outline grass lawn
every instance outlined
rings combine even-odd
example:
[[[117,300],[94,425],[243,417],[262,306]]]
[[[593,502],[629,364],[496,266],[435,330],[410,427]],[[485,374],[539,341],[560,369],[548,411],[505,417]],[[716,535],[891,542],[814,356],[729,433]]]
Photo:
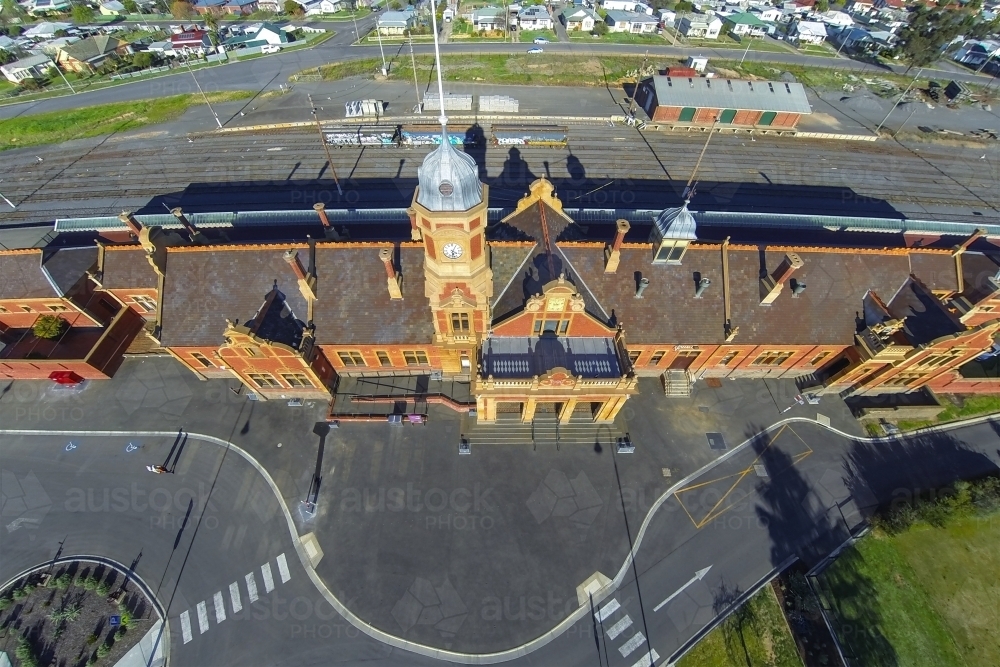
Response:
[[[969,395],[964,398],[961,406],[945,397],[939,397],[944,407],[935,420],[900,420],[897,424],[901,430],[911,430],[945,422],[981,415],[1000,412],[1000,395]]]
[[[826,599],[832,604],[839,636],[856,658],[855,664],[918,667],[938,667],[943,666],[994,667],[1000,663],[1000,605],[1000,514],[955,519],[941,529],[920,523],[893,537],[876,530],[847,551],[820,577]]]
[[[450,81],[483,82],[494,84],[521,85],[536,84],[570,86],[602,86],[606,83],[613,85],[627,80],[625,73],[642,66],[643,56],[572,56],[559,54],[557,58],[545,54],[538,55],[518,54],[470,54],[459,56],[442,56],[445,78]],[[324,80],[336,80],[352,76],[373,75],[382,64],[378,58],[337,63],[303,71],[300,75],[321,74]],[[394,59],[388,79],[412,82],[413,75],[408,54],[404,53],[401,57]],[[433,57],[421,56],[416,59],[419,80],[429,81],[433,73]],[[663,57],[657,60],[650,59],[649,65],[660,68],[680,63],[677,58]]]
[[[741,65],[736,61],[714,61],[712,65],[732,70],[742,75],[774,80],[784,72],[788,72],[795,76],[796,80],[808,87],[823,89],[841,89],[846,82],[856,85],[865,85],[864,80],[883,81],[893,84],[901,89],[910,83],[913,77],[878,72],[865,73],[861,72],[849,73],[826,67],[815,67],[777,63],[755,62],[747,60]],[[930,78],[917,80],[916,86],[925,87]]]
[[[820,45],[814,45],[808,44],[799,48],[798,51],[803,54],[817,56],[835,58],[837,52],[824,44]]]
[[[518,40],[523,43],[531,43],[534,39],[539,37],[544,38],[552,42],[557,42],[558,38],[555,32],[551,30],[523,30],[518,33]]]
[[[722,624],[707,635],[677,663],[678,667],[745,667],[750,664],[756,667],[802,667],[802,663],[772,587],[767,585]]]
[[[656,33],[635,34],[620,32],[611,32],[599,37],[592,37],[589,33],[581,32],[568,33],[571,41],[576,41],[588,43],[599,43],[603,42],[610,43],[641,44],[647,44],[664,45],[664,37]]]
[[[178,117],[191,106],[203,104],[202,95],[181,95],[150,100],[122,103],[115,103],[21,117],[0,121],[0,133],[4,138],[0,151],[8,149],[44,144],[59,143],[70,140],[129,130],[172,120]],[[253,94],[248,91],[208,93],[209,102],[216,103],[245,99]]]

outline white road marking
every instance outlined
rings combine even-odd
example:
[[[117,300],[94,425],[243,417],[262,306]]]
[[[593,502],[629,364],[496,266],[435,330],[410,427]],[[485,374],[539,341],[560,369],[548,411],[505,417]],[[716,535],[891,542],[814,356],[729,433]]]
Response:
[[[654,650],[652,650],[646,654],[635,663],[632,667],[651,667],[659,657],[658,653]]]
[[[252,605],[258,598],[256,583],[253,572],[246,574],[245,578],[248,591],[249,600]]]
[[[185,610],[180,616],[183,643],[185,644],[192,641],[192,635],[190,621],[189,612]]]
[[[274,585],[270,563],[266,563],[260,567],[264,583],[265,592],[269,593],[274,590]]]
[[[229,588],[231,599],[233,613],[236,614],[242,610],[242,605],[240,591],[237,581],[230,584]]]
[[[216,623],[220,623],[226,619],[226,614],[224,600],[221,590],[214,595],[214,603],[216,619]]]
[[[597,612],[594,615],[598,622],[603,622],[608,617],[620,608],[620,604],[617,599],[613,599]]]
[[[615,640],[622,632],[632,625],[632,620],[627,614],[626,616],[613,625],[607,632],[608,635],[611,640]]]
[[[203,634],[209,629],[209,623],[206,604],[203,600],[202,602],[197,603],[198,621],[200,633]]]
[[[290,574],[284,552],[277,557],[277,563],[282,584],[283,583],[287,583],[290,579]]]
[[[640,632],[636,632],[626,643],[619,647],[619,651],[623,657],[626,657],[645,642],[645,636]]]

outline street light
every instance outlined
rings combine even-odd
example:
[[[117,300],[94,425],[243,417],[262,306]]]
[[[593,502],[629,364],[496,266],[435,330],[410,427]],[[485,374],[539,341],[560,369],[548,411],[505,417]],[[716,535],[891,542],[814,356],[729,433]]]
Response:
[[[899,97],[886,115],[876,128],[874,132],[876,136],[881,128],[888,119],[891,114],[897,107],[913,85],[921,75],[923,68],[921,68],[913,79]]]
[[[200,85],[193,71],[190,67],[189,61],[186,56],[183,61],[195,82],[196,86],[203,97],[206,104],[212,113],[220,130],[222,128],[222,124],[217,114],[208,99],[207,96]]]

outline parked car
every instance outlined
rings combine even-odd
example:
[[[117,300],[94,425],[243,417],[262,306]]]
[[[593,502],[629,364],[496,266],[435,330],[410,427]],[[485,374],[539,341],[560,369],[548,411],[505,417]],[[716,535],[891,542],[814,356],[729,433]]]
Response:
[[[537,45],[541,45],[549,43],[549,42],[550,41],[545,38],[541,37],[536,37],[533,41],[533,43]]]
[[[533,54],[531,55],[539,54],[543,53],[543,49],[539,47],[532,47],[527,50],[527,54]]]
[[[277,44],[266,44],[261,47],[261,54],[271,54],[280,52],[281,46]]]

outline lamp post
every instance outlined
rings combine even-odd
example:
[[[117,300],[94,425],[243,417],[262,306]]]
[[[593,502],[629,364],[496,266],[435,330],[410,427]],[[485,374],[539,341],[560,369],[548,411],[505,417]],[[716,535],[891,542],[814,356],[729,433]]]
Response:
[[[899,97],[886,115],[876,128],[874,132],[877,136],[881,128],[888,119],[891,114],[897,107],[913,85],[918,79],[922,72],[923,68],[921,68],[913,79]]]
[[[218,116],[207,97],[196,77],[193,70],[190,68],[189,59],[185,57],[184,63],[188,69],[194,81],[206,104],[213,115],[220,130],[222,128],[222,124]]]

